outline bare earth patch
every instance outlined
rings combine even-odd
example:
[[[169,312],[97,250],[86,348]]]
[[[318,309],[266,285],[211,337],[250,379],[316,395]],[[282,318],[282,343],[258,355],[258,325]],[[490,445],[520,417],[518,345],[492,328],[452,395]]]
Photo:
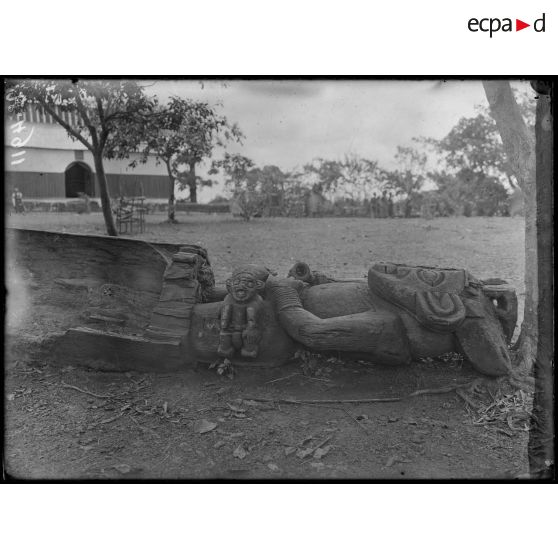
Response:
[[[105,372],[71,367],[60,368],[34,360],[34,341],[58,327],[52,307],[42,301],[33,301],[34,323],[8,332],[11,346],[7,357],[5,387],[5,454],[8,473],[21,478],[476,478],[512,477],[527,471],[527,434],[522,423],[507,408],[517,402],[503,383],[477,383],[477,390],[455,389],[480,377],[459,358],[432,360],[394,368],[333,360],[296,361],[279,369],[239,369],[231,381],[204,366],[173,375]],[[516,287],[521,305],[524,298],[523,220],[516,218],[464,218],[431,220],[305,219],[257,219],[247,224],[227,216],[178,215],[179,225],[162,224],[164,214],[149,215],[146,232],[135,237],[153,241],[196,243],[206,246],[218,281],[222,283],[235,265],[243,261],[267,265],[284,276],[297,259],[339,278],[364,277],[371,262],[381,260],[452,267],[465,267],[480,278],[500,276]],[[36,213],[9,217],[8,226],[103,235],[101,214],[80,215]],[[369,403],[335,403],[331,401],[399,397],[400,401]],[[278,400],[329,400],[325,405],[278,402]],[[408,397],[414,391],[448,389],[444,392]]]

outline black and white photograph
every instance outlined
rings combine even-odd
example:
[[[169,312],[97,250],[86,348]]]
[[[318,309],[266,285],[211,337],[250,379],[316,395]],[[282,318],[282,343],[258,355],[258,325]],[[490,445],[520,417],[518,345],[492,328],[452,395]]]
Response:
[[[554,478],[553,121],[552,80],[532,77],[400,78],[76,77],[8,77],[4,82],[5,335],[3,476],[16,481],[348,481],[549,480]]]

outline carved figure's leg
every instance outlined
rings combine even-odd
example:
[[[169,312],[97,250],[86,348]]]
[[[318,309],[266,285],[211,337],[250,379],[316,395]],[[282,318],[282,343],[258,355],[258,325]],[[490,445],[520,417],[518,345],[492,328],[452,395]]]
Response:
[[[402,364],[410,361],[411,356],[407,336],[400,318],[394,313],[372,310],[354,314],[322,319],[304,309],[301,302],[298,290],[302,283],[291,279],[284,280],[272,278],[268,278],[266,285],[268,296],[273,302],[280,322],[290,336],[311,350],[320,351],[340,351],[370,356],[374,361],[390,364]]]
[[[231,357],[234,353],[234,348],[232,344],[232,334],[228,332],[220,332],[220,340],[218,348],[218,354],[224,357]]]
[[[254,358],[257,357],[258,349],[258,345],[244,342],[244,345],[241,350],[241,355],[244,357]]]
[[[238,331],[236,331],[232,333],[232,344],[235,349],[239,350],[241,349],[243,345],[242,336],[242,332]]]

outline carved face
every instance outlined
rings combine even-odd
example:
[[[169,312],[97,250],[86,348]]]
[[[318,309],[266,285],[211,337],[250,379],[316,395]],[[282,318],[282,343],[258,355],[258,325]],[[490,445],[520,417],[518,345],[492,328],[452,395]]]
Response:
[[[236,302],[245,303],[253,299],[256,294],[258,289],[262,287],[262,282],[258,280],[250,273],[241,272],[236,274],[230,279],[227,280],[227,288],[230,293]]]

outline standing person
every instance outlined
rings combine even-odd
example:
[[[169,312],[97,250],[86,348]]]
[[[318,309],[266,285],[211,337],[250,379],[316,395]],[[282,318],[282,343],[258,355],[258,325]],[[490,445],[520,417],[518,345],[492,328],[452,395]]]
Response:
[[[374,193],[371,202],[371,217],[373,218],[377,218],[378,216],[378,198],[377,193]]]
[[[370,217],[371,213],[371,202],[366,196],[363,201],[363,215],[366,217]]]
[[[388,214],[389,218],[393,218],[394,216],[394,209],[393,194],[390,192],[388,200]]]
[[[388,204],[387,195],[386,191],[384,191],[381,198],[380,203],[380,217],[385,219],[388,215]]]
[[[12,202],[14,209],[16,213],[23,213],[25,212],[23,202],[23,196],[20,190],[16,187],[13,192],[12,197]]]

